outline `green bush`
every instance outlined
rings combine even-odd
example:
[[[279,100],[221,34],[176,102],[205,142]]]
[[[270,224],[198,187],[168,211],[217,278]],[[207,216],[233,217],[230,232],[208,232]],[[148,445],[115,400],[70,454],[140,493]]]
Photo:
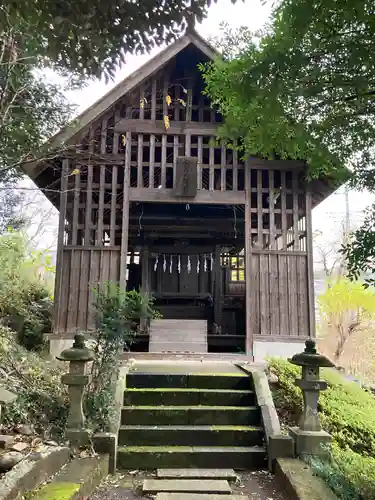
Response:
[[[40,351],[44,345],[44,334],[51,331],[52,291],[52,277],[53,269],[51,265],[50,258],[45,252],[33,251],[28,247],[25,237],[20,232],[9,232],[0,236],[0,322],[16,332],[18,341],[29,350]]]
[[[114,410],[114,399],[120,364],[119,355],[121,351],[128,350],[135,337],[135,324],[141,318],[150,319],[159,315],[153,308],[154,300],[149,295],[134,291],[122,291],[118,284],[111,282],[106,282],[101,290],[96,290],[96,334],[93,346],[94,356],[91,371],[92,378],[85,396],[84,407],[88,420],[89,425],[96,431],[108,431]]]
[[[319,401],[319,414],[323,428],[333,436],[333,444],[330,462],[313,461],[312,465],[316,473],[323,477],[339,498],[347,500],[356,498],[375,499],[375,399],[373,395],[363,389],[356,383],[347,381],[337,372],[331,369],[322,369],[322,378],[328,382],[328,389],[322,392]],[[282,419],[292,424],[296,423],[302,407],[302,395],[300,389],[294,384],[294,380],[300,377],[300,369],[285,360],[277,359],[269,359],[269,370],[278,377],[278,382],[274,384],[273,391],[275,404]]]
[[[32,424],[44,431],[51,431],[52,435],[61,434],[64,428],[68,409],[68,400],[66,387],[61,382],[62,371],[54,365],[37,354],[28,351],[17,343],[14,332],[7,328],[0,326],[0,383],[7,389],[17,395],[17,399],[11,404],[5,407],[3,413],[3,424],[10,427],[23,423]]]

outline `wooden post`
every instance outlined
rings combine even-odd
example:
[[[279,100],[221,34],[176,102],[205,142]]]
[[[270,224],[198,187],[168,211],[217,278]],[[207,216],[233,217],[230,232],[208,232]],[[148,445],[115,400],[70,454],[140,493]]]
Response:
[[[215,259],[214,263],[215,283],[214,308],[214,320],[218,327],[222,326],[221,325],[222,319],[222,285],[221,264],[220,260],[221,252],[221,246],[216,244],[215,249]]]
[[[248,161],[246,161],[244,166],[245,170],[245,237],[245,303],[246,325],[246,356],[253,356],[253,331],[252,324],[253,318],[251,313],[252,311],[252,292],[251,288],[252,276],[251,270],[252,258],[251,231],[251,183],[250,166]],[[258,212],[258,218],[262,216],[262,212]]]
[[[150,269],[149,250],[148,245],[143,246],[141,270],[142,270],[141,283],[141,290],[143,294],[149,295],[150,289]],[[145,331],[147,326],[147,321],[145,318],[141,318],[140,327],[141,331]]]
[[[54,333],[58,333],[57,330],[60,325],[60,315],[61,293],[61,286],[62,282],[61,278],[63,270],[62,268],[63,264],[63,252],[65,228],[65,223],[67,202],[67,198],[69,159],[63,159],[62,164],[60,188],[59,224],[56,261],[56,273],[54,297],[54,325],[53,329]]]
[[[131,140],[132,142],[131,132],[127,132],[126,136],[125,159],[124,166],[123,197],[122,216],[121,239],[120,262],[120,269],[119,284],[121,289],[126,290],[126,285],[128,244],[129,222],[129,197],[130,177],[131,155]]]
[[[314,282],[313,259],[313,242],[312,219],[312,213],[311,192],[310,187],[308,185],[306,195],[306,240],[307,262],[307,275],[308,297],[309,325],[309,330],[308,335],[315,338],[315,305]]]

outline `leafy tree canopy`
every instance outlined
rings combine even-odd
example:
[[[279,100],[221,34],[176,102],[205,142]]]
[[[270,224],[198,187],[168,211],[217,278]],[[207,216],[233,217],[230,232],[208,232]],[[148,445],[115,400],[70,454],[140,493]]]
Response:
[[[270,24],[263,33],[249,37],[245,48],[241,37],[241,51],[231,58],[216,62],[205,68],[204,74],[207,85],[207,93],[220,108],[226,119],[227,125],[222,129],[223,136],[231,139],[243,134],[245,149],[249,154],[308,160],[312,173],[339,173],[343,165],[355,164],[358,168],[367,164],[374,157],[370,147],[375,135],[375,128],[372,117],[374,113],[375,66],[374,37],[375,27],[374,4],[369,0],[359,0],[354,3],[347,0],[314,0],[282,0],[273,12]],[[224,31],[224,37],[231,40],[232,47],[237,45],[236,37]]]
[[[37,70],[38,49],[33,38],[34,34],[34,27],[29,19],[11,24],[8,17],[4,16],[4,5],[0,9],[0,189],[5,184],[14,182],[21,174],[20,166],[26,159],[30,161],[35,158],[42,158],[45,153],[42,147],[47,138],[66,123],[70,117],[73,109],[65,97],[63,85],[48,82],[44,74]]]
[[[226,122],[219,133],[228,143],[242,136],[245,153],[252,155],[307,160],[311,176],[326,175],[341,176],[345,166],[352,171],[351,182],[354,187],[375,192],[375,4],[370,0],[281,0],[273,11],[269,25],[263,32],[244,37],[244,28],[235,36],[226,26],[222,44],[226,50],[224,60],[218,60],[202,68],[207,87],[206,92],[224,115]],[[344,250],[348,260],[348,268],[350,276],[357,276],[363,271],[370,271],[375,262],[375,206],[368,211],[365,225],[354,234],[354,239]]]
[[[2,22],[14,25],[26,24],[33,27],[33,31],[29,33],[28,43],[38,47],[40,60],[46,59],[58,69],[86,76],[99,76],[104,72],[108,77],[113,77],[117,66],[125,62],[126,53],[142,53],[166,42],[171,42],[185,29],[189,19],[201,21],[206,15],[212,0],[136,0],[132,1],[124,0],[66,0],[62,1],[44,0],[26,0],[20,1],[4,0],[1,9],[6,15],[2,17],[0,12],[0,32]]]

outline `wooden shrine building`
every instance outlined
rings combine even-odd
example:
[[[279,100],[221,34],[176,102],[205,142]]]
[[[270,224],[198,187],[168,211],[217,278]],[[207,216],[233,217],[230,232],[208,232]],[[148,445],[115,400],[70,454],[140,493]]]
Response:
[[[243,161],[237,151],[226,149],[215,142],[215,132],[222,119],[202,93],[204,86],[197,64],[215,58],[215,51],[195,32],[189,32],[119,84],[78,118],[78,126],[67,127],[54,137],[52,146],[58,148],[64,143],[64,151],[56,160],[26,168],[29,175],[58,209],[60,214],[57,260],[54,333],[57,337],[71,335],[78,331],[89,332],[94,330],[93,287],[110,279],[117,282],[124,288],[141,290],[155,296],[157,308],[165,319],[179,320],[183,331],[183,319],[206,321],[209,352],[253,353],[255,344],[266,342],[280,348],[299,342],[315,335],[311,209],[336,188],[326,179],[307,183],[305,163],[293,161],[273,161],[251,158]],[[134,350],[147,351],[149,330],[145,328],[139,334]]]

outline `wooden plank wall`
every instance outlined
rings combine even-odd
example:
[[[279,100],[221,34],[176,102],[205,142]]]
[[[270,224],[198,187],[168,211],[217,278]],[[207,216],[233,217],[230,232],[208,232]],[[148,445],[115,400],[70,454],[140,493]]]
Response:
[[[305,337],[310,334],[308,304],[307,256],[294,254],[287,255],[254,252],[252,256],[251,265],[251,293],[253,306],[252,311],[252,330],[254,335],[280,337]]]
[[[251,229],[247,231],[246,237],[250,239],[250,244],[246,246],[248,251],[246,280],[251,285],[245,290],[249,305],[251,321],[247,329],[252,337],[256,336],[269,337],[274,340],[278,337],[306,337],[314,334],[313,308],[314,310],[313,281],[311,274],[312,242],[311,215],[311,202],[303,180],[302,172],[298,169],[291,170],[281,169],[274,170],[249,165],[249,172],[246,198],[248,202],[247,209],[251,215]],[[250,226],[248,214],[246,222]]]
[[[61,292],[59,296],[60,312],[57,324],[54,326],[59,333],[74,333],[78,330],[83,331],[95,330],[95,309],[93,305],[95,298],[95,289],[99,286],[108,281],[118,281],[120,262],[120,251],[106,248],[98,249],[77,248],[73,249],[66,248],[63,250],[62,263]]]

